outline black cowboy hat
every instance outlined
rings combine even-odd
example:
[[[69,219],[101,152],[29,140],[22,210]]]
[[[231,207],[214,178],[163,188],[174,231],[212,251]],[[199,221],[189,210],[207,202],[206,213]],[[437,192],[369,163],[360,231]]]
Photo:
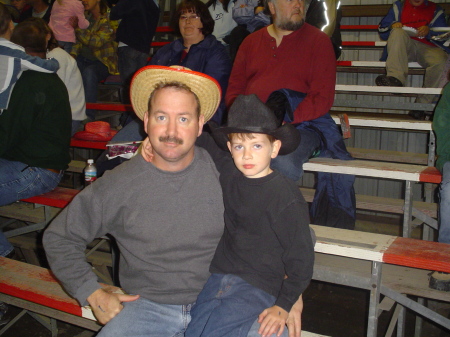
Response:
[[[255,133],[268,134],[281,141],[282,145],[278,154],[283,155],[293,152],[298,146],[300,142],[300,133],[290,124],[285,124],[280,127],[274,112],[267,106],[254,94],[251,95],[239,95],[232,105],[228,113],[228,119],[227,123],[224,127],[214,128],[213,134],[216,141],[221,148],[227,149],[227,145],[228,139],[227,135],[231,133]]]

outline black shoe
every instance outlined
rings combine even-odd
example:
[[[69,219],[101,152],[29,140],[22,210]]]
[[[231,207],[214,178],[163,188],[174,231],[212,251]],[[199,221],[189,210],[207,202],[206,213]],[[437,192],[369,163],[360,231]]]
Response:
[[[425,120],[426,114],[424,111],[419,111],[411,110],[413,111],[409,111],[408,115],[413,118],[417,120]]]
[[[429,288],[441,291],[444,291],[449,292],[450,290],[450,273],[440,272],[435,271],[429,274],[430,277],[429,280]]]
[[[396,78],[392,76],[383,75],[379,75],[376,79],[375,82],[377,86],[386,86],[403,87],[403,85],[401,81]]]

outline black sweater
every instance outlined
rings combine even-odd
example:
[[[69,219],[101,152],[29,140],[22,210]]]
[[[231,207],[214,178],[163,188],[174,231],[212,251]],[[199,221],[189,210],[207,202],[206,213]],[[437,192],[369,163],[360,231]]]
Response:
[[[314,258],[314,250],[309,225],[309,217],[307,205],[296,184],[276,171],[262,178],[247,178],[236,168],[229,153],[219,150],[212,139],[202,135],[197,144],[206,148],[215,161],[219,171],[225,206],[225,228],[210,267],[210,273],[234,274],[277,298],[275,304],[288,311],[307,287],[312,277]]]

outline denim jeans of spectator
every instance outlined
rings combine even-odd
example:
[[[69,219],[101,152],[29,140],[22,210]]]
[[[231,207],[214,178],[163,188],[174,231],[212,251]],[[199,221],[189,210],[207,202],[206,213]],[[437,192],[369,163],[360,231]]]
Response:
[[[7,239],[6,237],[0,229],[0,256],[6,256],[13,251],[14,247],[12,245]]]
[[[101,329],[97,337],[135,337],[139,336],[154,337],[182,337],[191,319],[190,312],[191,305],[169,305],[156,303],[141,297],[138,300],[130,302],[124,302],[122,311]]]
[[[192,318],[185,335],[186,337],[213,336],[242,337],[247,337],[250,330],[261,312],[267,308],[274,305],[276,298],[262,290],[251,285],[239,277],[231,274],[212,274],[205,285],[192,309],[191,314]],[[255,326],[256,334],[259,327],[259,323]],[[258,333],[254,336],[261,336]]]
[[[438,241],[442,243],[446,243],[450,244],[450,160],[444,164],[442,171],[442,175],[443,175],[439,190],[440,190],[439,215],[438,219],[439,225],[439,232]]]
[[[86,102],[91,103],[97,103],[98,86],[99,82],[103,81],[110,75],[107,68],[101,61],[97,60],[92,60],[88,59],[81,55],[78,55],[76,59],[78,67],[80,71],[82,78],[85,92],[85,96]],[[95,119],[96,110],[88,109],[86,111],[87,116],[92,120],[96,120]]]
[[[321,140],[319,136],[316,132],[302,129],[298,130],[301,136],[301,140],[299,145],[296,150],[289,154],[281,156],[278,156],[272,160],[271,168],[275,169],[296,182],[302,177],[304,171],[302,167],[304,163],[308,161],[319,148],[321,144]]]
[[[27,198],[51,191],[58,185],[64,172],[59,173],[59,174],[42,168],[34,167],[29,167],[22,162],[12,161],[0,158],[0,206],[6,205],[22,199]]]
[[[70,54],[71,51],[74,44],[73,42],[67,42],[61,41],[57,41],[60,47],[66,51],[66,52]]]
[[[129,103],[129,86],[132,78],[135,72],[146,65],[148,60],[149,55],[128,46],[123,46],[118,48],[118,63],[120,75],[122,81],[124,86],[124,103]]]

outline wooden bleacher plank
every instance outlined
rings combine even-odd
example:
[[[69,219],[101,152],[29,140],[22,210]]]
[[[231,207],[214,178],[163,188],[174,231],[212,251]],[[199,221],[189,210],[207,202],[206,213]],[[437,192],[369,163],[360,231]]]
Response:
[[[425,167],[420,165],[398,164],[358,160],[352,160],[348,161],[325,158],[312,158],[309,162],[305,163],[303,167],[305,171],[310,171],[349,174],[353,175],[379,178],[392,179],[404,181],[408,181],[434,183],[441,183],[441,174],[436,168],[430,167]]]
[[[391,4],[382,4],[378,5],[343,5],[340,7],[342,12],[342,17],[384,17],[392,6]],[[450,13],[450,3],[436,3],[443,8],[446,13]]]
[[[404,115],[383,114],[369,113],[348,112],[342,111],[343,112],[331,111],[330,113],[334,121],[338,124],[340,124],[339,114],[344,113],[348,115],[350,127],[354,126],[376,128],[396,129],[405,130],[428,131],[432,130],[432,121],[423,121],[411,119],[411,118]]]
[[[54,207],[63,208],[72,200],[75,195],[79,193],[79,190],[72,189],[60,187],[56,187],[55,189],[51,191],[44,194],[25,199],[22,199],[22,201]]]
[[[337,61],[336,65],[339,66],[347,66],[360,67],[372,67],[385,68],[386,66],[386,62],[378,61]],[[422,68],[419,63],[415,62],[411,62],[407,64],[409,68]]]
[[[393,87],[379,86],[357,85],[350,85],[336,84],[335,89],[342,92],[365,93],[377,93],[400,94],[421,94],[440,95],[442,91],[442,88],[433,88],[411,87]]]
[[[384,253],[383,262],[398,265],[402,265],[410,267],[422,269],[437,270],[450,273],[450,244],[441,243],[435,242],[398,237],[389,247]]]
[[[364,210],[387,213],[400,214],[404,214],[404,199],[397,199],[382,197],[366,195],[356,194],[356,209]],[[435,203],[417,201],[413,201],[413,207],[418,210],[427,215],[433,218],[437,218],[437,204]],[[304,197],[307,202],[312,202],[314,197],[315,190],[311,188],[307,188],[301,187],[300,189]]]
[[[370,160],[382,161],[391,162],[399,162],[411,164],[422,165],[428,165],[428,155],[426,154],[415,153],[396,151],[385,150],[367,149],[359,148],[347,147],[347,151],[351,154],[353,158],[357,159]]]

